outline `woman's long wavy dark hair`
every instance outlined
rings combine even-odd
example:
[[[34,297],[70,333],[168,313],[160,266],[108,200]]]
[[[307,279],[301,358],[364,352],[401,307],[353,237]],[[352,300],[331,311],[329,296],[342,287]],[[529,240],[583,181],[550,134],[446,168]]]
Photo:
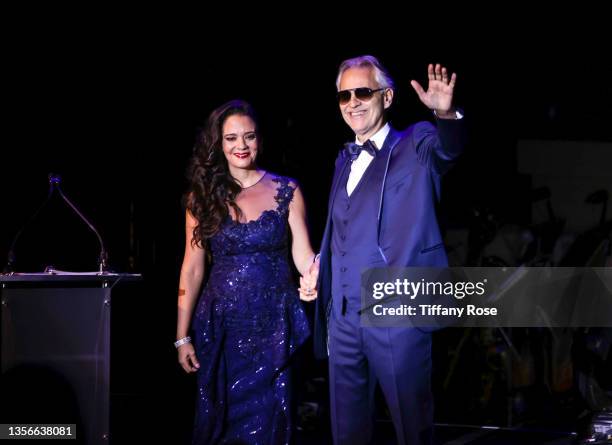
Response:
[[[241,189],[229,172],[228,164],[222,148],[222,129],[227,118],[233,115],[241,115],[250,117],[255,123],[258,141],[258,151],[261,152],[261,141],[259,133],[259,127],[255,112],[251,105],[242,100],[232,100],[215,109],[209,116],[204,127],[199,133],[187,171],[187,178],[189,182],[189,187],[183,198],[184,207],[190,211],[198,222],[193,231],[193,244],[203,247],[208,239],[218,231],[223,221],[229,214],[228,206],[232,206],[239,218],[242,213],[235,201]]]

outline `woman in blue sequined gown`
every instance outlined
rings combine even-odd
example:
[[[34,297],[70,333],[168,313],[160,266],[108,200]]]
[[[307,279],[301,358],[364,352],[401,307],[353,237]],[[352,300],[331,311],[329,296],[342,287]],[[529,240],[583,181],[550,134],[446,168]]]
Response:
[[[190,187],[185,199],[186,213],[186,245],[179,286],[177,340],[179,362],[186,372],[197,372],[198,395],[193,444],[289,444],[291,432],[289,363],[291,356],[309,335],[308,323],[301,306],[288,259],[290,250],[295,265],[301,275],[307,275],[314,256],[308,237],[302,194],[294,180],[257,169],[255,162],[261,142],[253,109],[244,101],[231,101],[212,112],[196,144],[189,170]],[[207,282],[200,294],[208,250],[211,266]],[[303,299],[312,299],[315,293],[303,285],[299,292]],[[288,240],[289,232],[292,241],[289,249]],[[188,334],[191,327],[193,342]]]

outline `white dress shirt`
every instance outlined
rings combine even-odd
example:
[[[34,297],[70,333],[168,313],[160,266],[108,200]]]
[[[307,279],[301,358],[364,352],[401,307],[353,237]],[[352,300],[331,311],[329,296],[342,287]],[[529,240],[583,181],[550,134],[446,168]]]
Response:
[[[350,196],[356,187],[371,162],[375,158],[365,150],[362,150],[357,158],[352,162],[349,177],[347,183],[347,194]],[[390,130],[390,126],[387,122],[378,132],[373,135],[370,139],[374,144],[377,150],[380,150]],[[356,143],[362,146],[362,143],[356,138]]]

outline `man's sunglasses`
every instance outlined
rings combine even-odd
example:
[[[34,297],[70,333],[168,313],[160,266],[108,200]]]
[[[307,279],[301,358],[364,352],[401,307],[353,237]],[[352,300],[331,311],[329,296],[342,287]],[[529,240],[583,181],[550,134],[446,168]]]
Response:
[[[355,96],[358,100],[365,101],[371,100],[375,92],[382,91],[386,88],[371,89],[366,87],[360,87],[358,88],[350,89],[339,91],[337,94],[338,101],[340,105],[344,105],[348,103],[351,99],[351,92],[354,92]]]

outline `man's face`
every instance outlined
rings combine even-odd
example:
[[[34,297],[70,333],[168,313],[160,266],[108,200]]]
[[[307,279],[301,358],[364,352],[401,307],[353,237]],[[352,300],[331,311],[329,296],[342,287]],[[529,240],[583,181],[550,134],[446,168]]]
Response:
[[[384,124],[384,110],[391,105],[393,93],[392,89],[386,89],[380,91],[374,92],[371,99],[365,100],[358,99],[353,90],[351,93],[351,98],[347,103],[339,105],[344,120],[355,133],[360,142],[364,142],[376,133]],[[372,90],[380,89],[380,85],[376,82],[374,70],[370,67],[354,67],[346,70],[341,76],[339,84],[339,91],[348,90],[352,90],[356,88],[369,88]]]

